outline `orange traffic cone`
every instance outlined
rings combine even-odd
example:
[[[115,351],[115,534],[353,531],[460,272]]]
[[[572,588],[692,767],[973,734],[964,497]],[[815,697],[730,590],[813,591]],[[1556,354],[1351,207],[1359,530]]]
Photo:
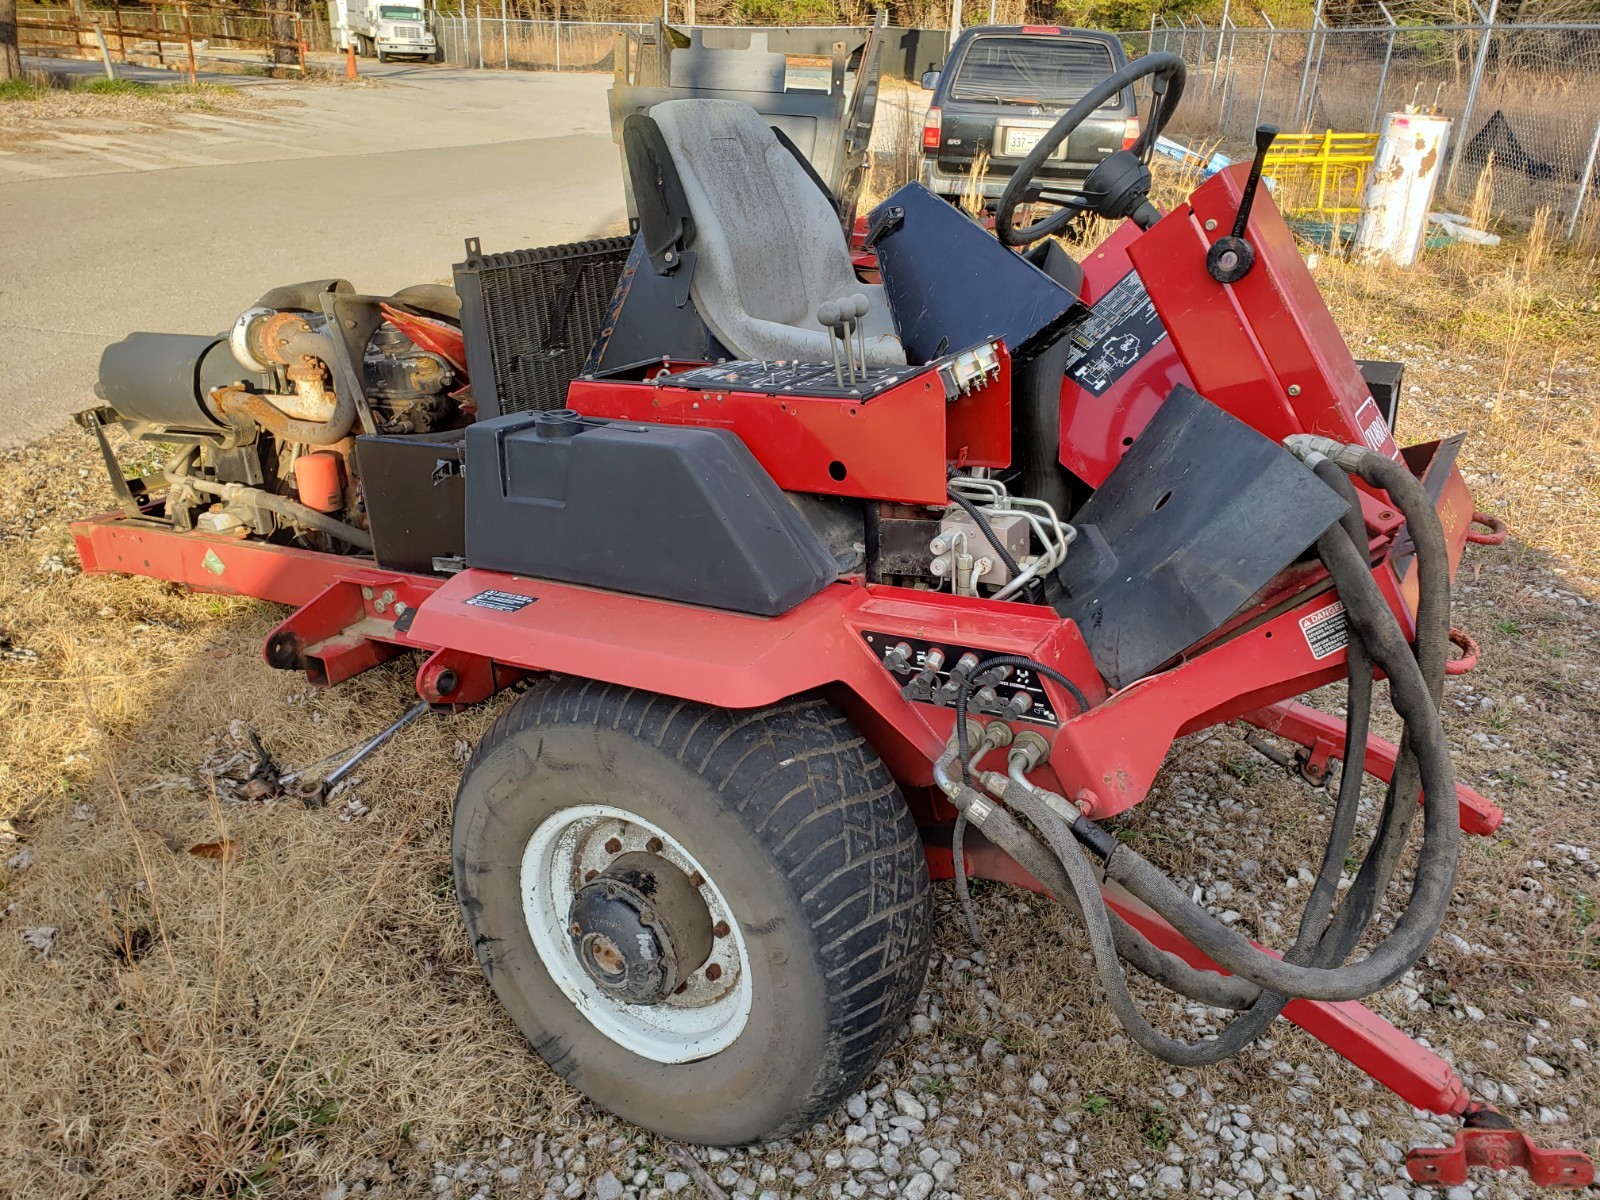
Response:
[[[347,42],[347,57],[345,75],[346,79],[353,80],[358,78],[358,74],[354,44],[354,41]]]

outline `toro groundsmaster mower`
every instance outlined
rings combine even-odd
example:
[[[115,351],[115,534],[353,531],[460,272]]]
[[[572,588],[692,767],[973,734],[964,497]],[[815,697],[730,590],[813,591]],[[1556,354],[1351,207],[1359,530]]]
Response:
[[[457,891],[473,947],[500,1001],[557,1073],[621,1117],[672,1138],[723,1145],[778,1137],[823,1117],[861,1084],[907,1018],[928,966],[931,879],[988,877],[1047,892],[1083,921],[1106,998],[1134,1042],[1178,1066],[1209,1064],[1243,1049],[1283,1016],[1420,1109],[1461,1118],[1455,1145],[1411,1152],[1414,1180],[1459,1184],[1471,1165],[1525,1168],[1538,1184],[1582,1187],[1594,1174],[1583,1153],[1541,1148],[1470,1094],[1449,1065],[1357,1002],[1402,978],[1448,917],[1460,832],[1491,833],[1502,813],[1454,777],[1438,709],[1445,675],[1470,668],[1475,647],[1450,625],[1450,583],[1466,543],[1505,537],[1474,505],[1455,463],[1459,438],[1397,449],[1378,396],[1393,398],[1353,361],[1260,178],[1260,162],[1218,174],[1165,216],[1149,202],[1147,156],[1183,91],[1182,61],[1160,53],[1117,72],[1061,116],[1010,178],[991,231],[912,183],[856,225],[789,143],[739,102],[677,99],[628,118],[622,134],[639,222],[633,237],[500,255],[469,247],[455,284],[374,298],[331,280],[271,290],[222,336],[133,335],[104,352],[98,408],[81,418],[101,439],[124,510],[74,527],[85,569],[148,575],[294,606],[266,643],[267,662],[328,686],[405,651],[421,652],[415,687],[427,705],[470,706],[513,684],[525,689],[476,748],[457,795],[452,844]],[[1106,825],[1145,797],[1175,738],[1239,719],[1301,747],[1287,764],[1314,783],[1343,761],[1322,864],[1293,944],[1270,950],[1226,925]],[[1106,98],[1149,76],[1152,102],[1140,143],[1108,155],[1079,191],[1040,188],[1034,172]],[[1185,1043],[1154,1029],[1129,995],[1128,968],[1230,1017],[1220,1035]],[[125,481],[104,432],[108,423],[179,448],[159,475]],[[1080,266],[1050,237],[1084,212],[1123,222]],[[1368,732],[1380,676],[1405,727],[1398,745]],[[1363,775],[1389,784],[1376,828],[1356,838]],[[1348,715],[1336,721],[1294,698],[1342,678]]]

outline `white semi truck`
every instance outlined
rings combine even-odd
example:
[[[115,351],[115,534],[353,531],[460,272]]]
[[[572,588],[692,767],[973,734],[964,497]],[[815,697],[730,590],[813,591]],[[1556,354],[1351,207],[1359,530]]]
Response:
[[[414,58],[438,60],[438,48],[421,6],[408,3],[386,3],[381,0],[329,0],[329,23],[336,49],[344,50],[353,43],[358,56],[376,57],[380,63],[393,58]]]

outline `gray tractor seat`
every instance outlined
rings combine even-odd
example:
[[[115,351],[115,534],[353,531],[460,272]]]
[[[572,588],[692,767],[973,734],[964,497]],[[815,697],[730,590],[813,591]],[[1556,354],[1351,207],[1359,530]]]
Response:
[[[871,305],[861,323],[869,366],[898,366],[907,363],[882,287],[858,282],[839,220],[825,195],[790,152],[783,147],[755,109],[741,102],[711,99],[665,101],[649,110],[679,175],[693,222],[694,265],[689,294],[702,318],[721,343],[740,359],[832,362],[830,335],[816,319],[821,304],[861,292]]]

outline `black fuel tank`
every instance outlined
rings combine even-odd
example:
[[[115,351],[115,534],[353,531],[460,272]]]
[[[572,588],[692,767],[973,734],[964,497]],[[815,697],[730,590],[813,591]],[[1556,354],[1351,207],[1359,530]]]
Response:
[[[721,429],[603,421],[560,410],[534,414],[511,414],[470,426],[466,439],[467,565],[765,616],[780,616],[836,579],[839,568],[813,530],[738,437]]]

